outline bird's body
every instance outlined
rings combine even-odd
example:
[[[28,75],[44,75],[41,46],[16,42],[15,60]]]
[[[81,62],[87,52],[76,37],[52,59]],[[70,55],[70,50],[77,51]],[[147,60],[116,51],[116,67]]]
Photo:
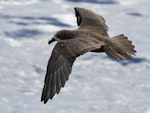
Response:
[[[107,32],[108,28],[103,17],[89,10],[82,8],[75,7],[75,14],[77,18],[77,25],[80,27],[76,30],[62,30],[55,33],[53,38],[49,42],[49,44],[53,42],[53,41],[57,41],[57,43],[53,50],[47,66],[47,70],[44,82],[44,86],[41,99],[45,103],[49,100],[47,99],[52,99],[55,94],[60,92],[61,87],[64,87],[65,83],[68,79],[72,69],[73,64],[77,57],[84,54],[84,53],[91,52],[104,52],[109,56],[112,58],[124,60],[125,59],[132,59],[132,55],[135,55],[135,51],[131,41],[129,41],[127,37],[122,34],[114,37],[113,38],[109,38],[109,36]]]

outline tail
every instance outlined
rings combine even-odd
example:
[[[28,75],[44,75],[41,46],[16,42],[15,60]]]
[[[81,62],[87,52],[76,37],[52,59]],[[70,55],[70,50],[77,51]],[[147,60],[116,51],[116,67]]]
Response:
[[[128,40],[128,38],[122,34],[117,36],[116,36],[112,38],[108,38],[110,39],[106,41],[106,45],[104,46],[104,50],[107,55],[113,58],[118,59],[124,60],[127,59],[129,60],[132,59],[132,55],[135,55],[136,51],[134,49],[134,45],[132,45],[132,41]]]

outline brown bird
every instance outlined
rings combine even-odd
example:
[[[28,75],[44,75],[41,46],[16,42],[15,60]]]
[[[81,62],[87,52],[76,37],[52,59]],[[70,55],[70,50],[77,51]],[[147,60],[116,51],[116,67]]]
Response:
[[[127,59],[132,59],[132,55],[135,55],[136,51],[134,50],[134,46],[132,45],[132,41],[128,40],[128,38],[122,34],[111,38],[110,39],[108,33],[107,35],[108,28],[103,17],[102,16],[84,8],[75,7],[75,14],[77,18],[77,25],[80,27],[76,30],[62,30],[55,33],[53,38],[49,41],[49,44],[55,41],[57,41],[57,43],[54,48],[53,50],[47,66],[47,70],[44,82],[44,86],[42,94],[41,99],[45,103],[50,99],[52,99],[55,94],[60,92],[61,87],[64,87],[65,83],[68,79],[72,69],[73,64],[76,59],[76,58],[85,53],[90,52],[104,52],[110,57],[116,59],[124,60]]]

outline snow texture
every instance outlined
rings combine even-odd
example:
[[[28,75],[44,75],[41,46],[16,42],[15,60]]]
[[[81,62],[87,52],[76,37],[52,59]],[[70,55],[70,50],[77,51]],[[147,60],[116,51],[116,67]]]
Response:
[[[150,113],[150,44],[150,12],[150,1],[146,0],[71,0],[0,0],[0,85],[0,113]],[[88,53],[78,58],[74,64],[72,73],[64,88],[62,88],[61,92],[46,104],[41,103],[40,100],[47,63],[55,43],[49,46],[48,41],[56,31],[63,29],[77,29],[73,6],[74,8],[75,6],[88,8],[100,14],[104,17],[109,28],[109,32],[110,36],[114,36],[123,33],[131,39],[136,47],[137,54],[133,61],[119,61],[110,59],[103,53],[99,54],[93,53]]]

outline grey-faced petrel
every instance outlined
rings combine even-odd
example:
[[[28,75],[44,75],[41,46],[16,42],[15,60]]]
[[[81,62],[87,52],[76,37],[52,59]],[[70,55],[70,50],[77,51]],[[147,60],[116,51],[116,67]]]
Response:
[[[52,54],[48,62],[46,76],[45,76],[43,92],[42,91],[41,101],[44,101],[45,104],[49,99],[52,99],[55,94],[60,92],[61,87],[64,87],[65,83],[68,79],[72,69],[73,64],[77,57],[87,52],[95,52],[99,53],[100,52],[104,52],[110,57],[116,59],[124,60],[127,59],[132,59],[132,56],[135,55],[136,51],[134,50],[134,46],[132,45],[132,41],[128,40],[128,38],[122,34],[114,37],[110,38],[107,32],[108,28],[103,17],[101,15],[94,13],[94,12],[84,8],[75,7],[75,15],[77,19],[77,24],[79,28],[75,30],[62,30],[55,33],[53,38],[49,41],[49,44],[55,41],[57,41],[57,43],[54,48],[52,52]]]

